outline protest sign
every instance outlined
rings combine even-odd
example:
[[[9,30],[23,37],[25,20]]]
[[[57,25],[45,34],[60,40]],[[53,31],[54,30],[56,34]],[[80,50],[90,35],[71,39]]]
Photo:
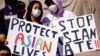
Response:
[[[63,42],[64,46],[63,44],[63,54],[64,56],[67,55],[79,53],[84,52],[95,50],[99,48],[100,48],[99,45],[100,47],[100,41],[98,41],[97,31],[96,28],[93,14],[87,14],[89,15],[85,15],[73,18],[68,18],[70,19],[66,18],[61,18],[63,19],[55,22],[51,22],[50,27],[58,30],[58,28],[61,32],[63,37],[64,37]],[[52,27],[53,26],[55,27]]]
[[[23,56],[56,56],[57,45],[58,41],[58,32],[51,29],[45,26],[41,25],[31,22],[24,20],[22,20],[18,18],[12,18],[10,21],[9,29],[7,39],[9,43],[8,44],[9,48],[10,47],[12,53],[17,54]]]

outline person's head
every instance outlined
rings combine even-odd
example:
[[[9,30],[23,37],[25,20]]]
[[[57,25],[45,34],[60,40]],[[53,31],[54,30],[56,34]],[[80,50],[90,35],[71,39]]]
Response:
[[[23,14],[23,17],[26,11],[25,6],[26,8],[26,4],[22,1],[17,1],[16,7],[20,9],[22,14]]]
[[[5,3],[8,7],[8,4],[11,8],[12,7],[17,3],[17,0],[5,0]]]
[[[11,52],[9,48],[7,46],[3,45],[1,46],[0,47],[0,56],[11,56]]]
[[[36,20],[39,24],[43,13],[42,6],[42,4],[38,1],[31,1],[28,6],[27,10],[26,19],[29,21],[31,21]],[[32,17],[34,18],[36,19],[32,19]]]
[[[49,10],[50,10],[51,13],[58,13],[63,10],[63,9],[62,5],[61,0],[45,0],[45,4],[47,5]]]

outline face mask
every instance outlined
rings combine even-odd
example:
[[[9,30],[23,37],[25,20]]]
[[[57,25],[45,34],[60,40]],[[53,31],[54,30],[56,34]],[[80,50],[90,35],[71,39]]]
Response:
[[[49,10],[54,13],[57,12],[57,6],[55,5],[51,5],[50,7],[49,5]]]
[[[41,12],[41,11],[37,9],[33,9],[35,10],[32,10],[32,15],[36,17],[40,16]]]

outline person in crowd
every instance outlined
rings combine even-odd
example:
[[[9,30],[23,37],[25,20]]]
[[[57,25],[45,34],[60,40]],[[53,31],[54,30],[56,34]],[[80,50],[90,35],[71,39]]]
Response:
[[[61,0],[45,0],[45,4],[47,5],[48,9],[50,12],[50,13],[43,18],[41,22],[42,22],[43,26],[44,25],[50,26],[49,25],[52,21],[56,21],[60,19],[66,18],[67,19],[72,18],[77,16],[72,12],[68,10],[64,10],[64,8],[62,6]]]
[[[39,1],[31,1],[29,4],[27,9],[26,20],[40,24],[41,24],[41,18],[43,14],[42,5]]]
[[[11,56],[11,52],[9,48],[10,47],[8,47],[4,45],[3,45],[1,46],[0,47],[0,56]]]
[[[4,23],[4,16],[0,11],[0,47],[2,45],[6,45],[6,41],[7,43],[6,38],[6,37],[4,33],[4,27],[3,29]]]
[[[23,17],[21,12],[20,9],[18,9],[15,5],[17,4],[17,0],[4,0],[5,2],[5,7],[0,10],[0,11],[4,16],[4,34],[7,36],[9,26],[10,18],[13,17],[17,17],[22,19]]]
[[[76,15],[72,12],[68,10],[64,10],[64,8],[62,6],[61,0],[45,0],[45,4],[47,5],[48,9],[48,10],[51,12],[47,14],[49,15],[47,15],[41,20],[42,24],[47,26],[52,27],[51,24],[53,22],[55,22],[61,19],[68,19],[76,17]],[[63,56],[63,38],[59,38],[59,40],[57,41],[59,41],[58,45],[57,52],[56,56]],[[74,55],[70,55],[68,56],[72,56]]]
[[[23,16],[24,16],[25,12],[26,14],[26,8],[25,10],[26,4],[22,1],[17,1],[16,7],[20,9]]]

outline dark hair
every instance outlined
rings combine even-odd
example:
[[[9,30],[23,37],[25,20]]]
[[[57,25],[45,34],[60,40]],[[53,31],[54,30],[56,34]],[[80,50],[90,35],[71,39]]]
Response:
[[[23,16],[24,16],[24,15],[26,11],[25,6],[26,8],[26,4],[22,1],[17,1],[16,8],[20,9],[21,12]]]
[[[38,17],[36,17],[36,21],[41,24],[41,22],[40,22],[43,12],[42,8],[42,4],[38,1],[31,1],[29,4],[27,9],[26,20],[31,21],[31,17],[32,7],[33,7],[35,3],[39,3],[41,8],[40,7],[41,13],[42,14]]]
[[[45,4],[48,6],[49,6],[52,4],[50,3],[54,1],[50,0],[45,0]]]
[[[16,8],[17,6],[20,10],[21,9],[26,7],[26,4],[22,1],[17,1]]]
[[[17,0],[5,0],[5,4],[10,6],[13,7],[14,7],[17,2]]]
[[[8,47],[4,45],[0,45],[0,52],[2,50],[6,50],[10,53],[6,56],[11,56],[11,52],[9,48],[10,47]]]

